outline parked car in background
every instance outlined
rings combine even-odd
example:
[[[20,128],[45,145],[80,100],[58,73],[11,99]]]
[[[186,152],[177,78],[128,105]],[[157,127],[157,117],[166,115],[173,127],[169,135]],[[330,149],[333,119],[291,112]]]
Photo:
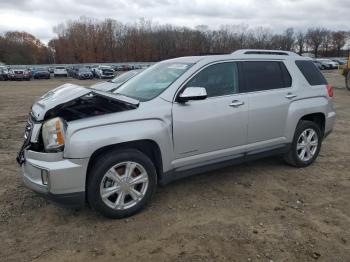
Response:
[[[116,65],[112,66],[113,70],[116,71],[122,71],[123,70],[123,66],[121,65]]]
[[[339,64],[337,65],[344,65],[348,62],[347,61],[346,59],[336,58],[332,58],[331,60],[337,63]]]
[[[114,70],[109,66],[99,66],[95,68],[94,69],[94,73],[96,77],[101,79],[104,78],[113,78],[114,76]]]
[[[33,78],[36,79],[50,79],[50,71],[49,73],[48,68],[35,68],[33,71]]]
[[[320,62],[322,64],[322,68],[320,69],[337,69],[339,65],[338,63],[333,61],[329,59],[319,58],[321,59],[316,59],[316,61]]]
[[[54,77],[58,77],[60,76],[67,77],[68,75],[67,69],[65,67],[61,66],[56,66],[53,71]]]
[[[74,75],[75,71],[74,73],[74,67],[72,66],[70,66],[66,68],[67,72],[67,76],[70,77],[76,77]]]
[[[96,69],[100,66],[98,65],[92,65],[90,68],[91,72],[92,72],[94,77],[97,77],[95,73],[95,69]]]
[[[327,66],[323,64],[319,61],[315,60],[312,60],[312,61],[318,69],[322,70],[327,68]]]
[[[332,132],[336,115],[333,108],[333,90],[322,74],[310,60],[291,52],[268,50],[238,50],[232,54],[224,55],[182,57],[159,62],[123,84],[114,92],[106,92],[71,84],[66,84],[46,93],[32,106],[25,132],[25,140],[16,159],[21,166],[23,180],[27,187],[51,199],[70,206],[81,207],[87,202],[95,210],[110,218],[121,218],[133,215],[143,209],[155,193],[158,184],[164,184],[179,178],[271,155],[282,155],[289,165],[300,168],[309,166],[317,159],[324,139]],[[213,184],[218,177],[211,176]]]
[[[70,76],[74,78],[78,78],[78,73],[80,68],[85,68],[84,66],[80,65],[76,65],[72,66],[70,74],[71,74]]]
[[[110,92],[114,91],[123,84],[135,76],[143,70],[133,70],[121,74],[118,76],[112,79],[105,82],[100,82],[90,86],[91,88],[103,91],[110,91]]]
[[[5,81],[9,80],[9,71],[7,67],[5,66],[0,66],[0,79],[1,81]]]
[[[54,73],[54,67],[49,67],[48,70],[50,73],[50,74]]]
[[[9,72],[9,79],[12,80],[27,80],[27,81],[31,80],[31,74],[29,70],[25,69],[10,69]]]
[[[76,78],[82,80],[89,79],[93,79],[93,74],[92,74],[90,69],[85,67],[81,67],[79,68],[78,68],[75,76]]]

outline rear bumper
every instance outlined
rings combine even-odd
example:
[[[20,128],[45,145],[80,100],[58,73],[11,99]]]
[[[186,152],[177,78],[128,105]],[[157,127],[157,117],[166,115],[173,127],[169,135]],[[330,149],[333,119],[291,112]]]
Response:
[[[24,151],[25,157],[25,162],[21,165],[22,169],[22,176],[25,186],[48,199],[65,206],[72,207],[82,207],[85,203],[85,182],[88,159],[63,159],[63,152],[57,153],[44,153],[27,150]]]
[[[336,113],[332,111],[333,112],[329,112],[326,118],[325,124],[325,128],[324,137],[326,137],[332,132],[334,124],[335,124],[336,114]]]

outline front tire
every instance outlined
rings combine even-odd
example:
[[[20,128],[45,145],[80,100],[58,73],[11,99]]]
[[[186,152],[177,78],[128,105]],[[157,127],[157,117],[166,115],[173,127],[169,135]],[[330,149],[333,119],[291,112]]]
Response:
[[[320,151],[322,142],[322,133],[319,126],[315,123],[311,121],[301,120],[298,124],[295,132],[293,141],[290,149],[288,153],[284,157],[285,161],[290,165],[297,167],[305,167],[310,165],[314,162],[318,155]]]
[[[111,218],[121,218],[128,217],[140,211],[144,208],[155,192],[157,184],[157,175],[155,166],[152,162],[146,155],[139,151],[134,149],[128,149],[124,150],[119,150],[109,151],[97,158],[94,162],[89,174],[87,193],[88,202],[93,209],[99,212],[106,217]]]

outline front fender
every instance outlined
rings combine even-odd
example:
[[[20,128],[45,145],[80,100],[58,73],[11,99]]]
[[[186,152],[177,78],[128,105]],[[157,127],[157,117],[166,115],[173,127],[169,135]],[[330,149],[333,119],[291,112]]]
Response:
[[[145,120],[141,120],[95,126],[76,130],[72,133],[66,141],[64,153],[64,157],[69,158],[89,158],[97,150],[103,147],[131,141],[144,140],[151,140],[157,143],[160,149],[162,157],[164,172],[169,168],[169,164],[173,154],[173,150],[171,130],[171,123],[164,122],[159,119],[147,119]]]

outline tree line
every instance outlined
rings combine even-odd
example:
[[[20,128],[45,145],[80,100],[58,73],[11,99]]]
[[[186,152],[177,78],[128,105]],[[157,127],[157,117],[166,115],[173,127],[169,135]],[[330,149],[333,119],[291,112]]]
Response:
[[[8,64],[36,64],[51,63],[53,58],[53,54],[51,49],[49,48],[38,39],[34,36],[26,32],[9,31],[11,32],[7,32],[2,36],[0,36],[0,62]]]
[[[346,44],[350,37],[349,31],[334,31],[323,28],[309,28],[304,31],[297,31],[292,28],[288,28],[281,33],[273,33],[270,28],[261,27],[251,28],[246,25],[224,25],[214,31],[205,25],[200,25],[195,28],[183,27],[166,24],[162,25],[143,19],[133,24],[125,24],[113,19],[107,19],[103,21],[83,17],[78,19],[65,22],[54,27],[54,31],[57,36],[46,45],[33,36],[25,32],[8,32],[0,37],[0,61],[10,64],[61,63],[129,62],[157,61],[180,56],[230,53],[235,50],[244,48],[271,49],[294,51],[298,53],[311,52],[317,57],[344,56],[348,55],[349,49]]]

